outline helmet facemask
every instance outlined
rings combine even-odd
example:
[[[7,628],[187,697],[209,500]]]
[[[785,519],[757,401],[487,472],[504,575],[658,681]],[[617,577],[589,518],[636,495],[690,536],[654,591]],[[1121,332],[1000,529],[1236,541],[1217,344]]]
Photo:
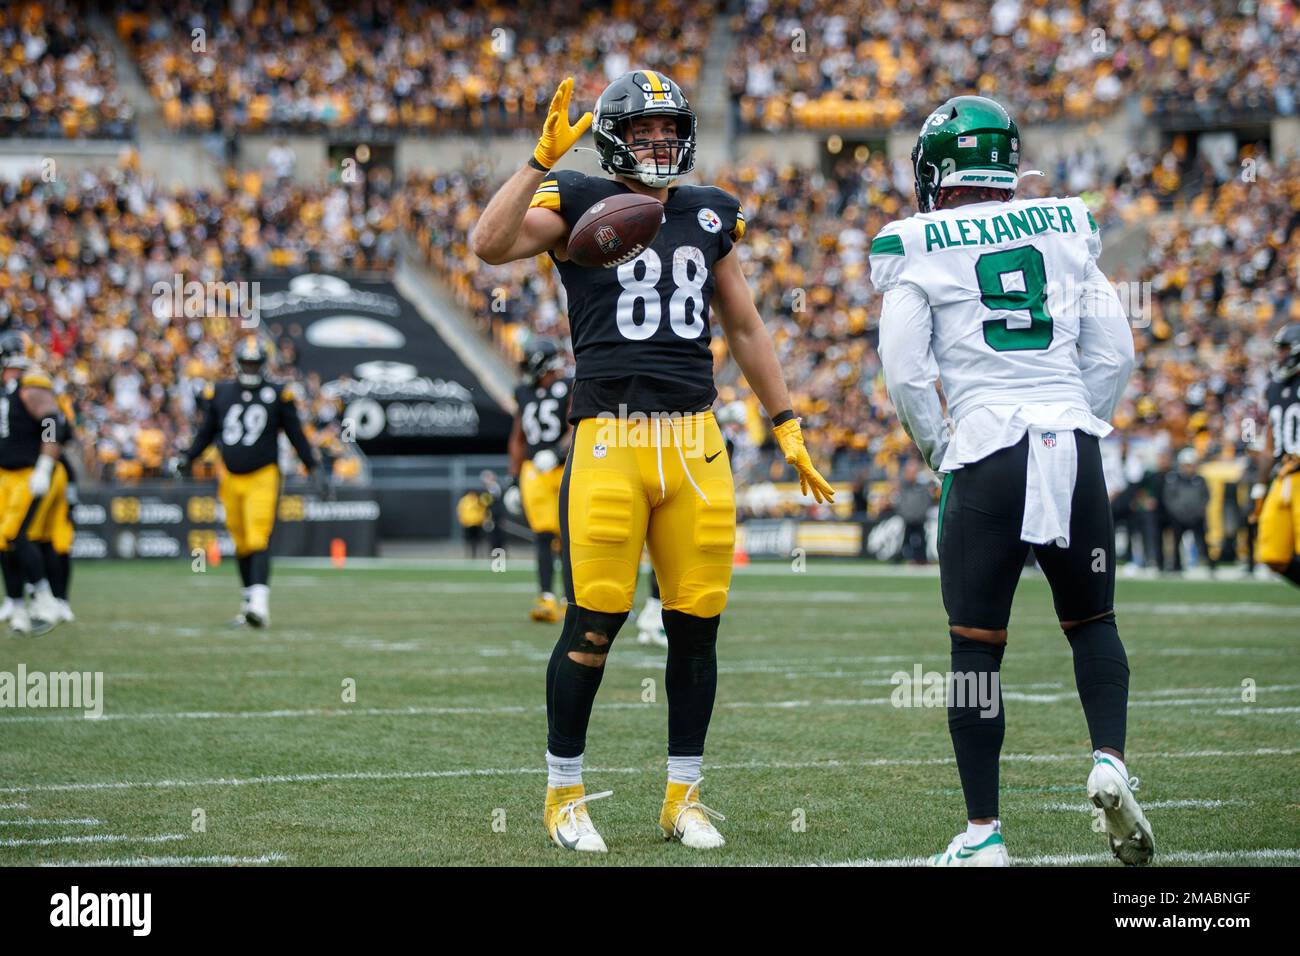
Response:
[[[631,137],[630,119],[618,125],[608,138],[613,141],[610,163],[613,172],[636,179],[651,188],[664,188],[694,167],[695,136],[694,135],[694,115],[673,111],[660,114],[642,113],[637,116],[669,115],[675,119],[676,137],[669,139],[640,140]],[[638,158],[637,150],[649,154]]]
[[[592,130],[601,166],[609,173],[634,179],[651,188],[663,188],[695,168],[697,121],[684,94],[671,80],[651,71],[633,71],[618,78],[602,93],[595,104]],[[675,134],[669,139],[637,140],[631,137],[629,122],[644,117],[671,117]],[[647,155],[637,157],[638,148]]]

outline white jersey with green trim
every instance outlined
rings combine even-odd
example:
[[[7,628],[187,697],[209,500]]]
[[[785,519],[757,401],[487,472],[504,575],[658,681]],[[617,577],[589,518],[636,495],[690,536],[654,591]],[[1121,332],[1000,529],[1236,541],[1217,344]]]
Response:
[[[903,424],[933,468],[950,471],[1018,441],[1028,427],[1076,428],[1102,437],[1111,430],[1107,424],[1131,371],[1133,348],[1124,309],[1095,261],[1102,248],[1097,226],[1078,197],[978,203],[916,215],[886,226],[870,246],[871,279],[884,296],[880,326],[880,351],[889,392]],[[940,378],[952,422],[946,424],[934,384]]]

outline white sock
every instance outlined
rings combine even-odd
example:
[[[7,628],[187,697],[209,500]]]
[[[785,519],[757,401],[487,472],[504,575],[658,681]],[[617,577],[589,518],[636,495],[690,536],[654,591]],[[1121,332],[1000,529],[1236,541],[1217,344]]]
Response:
[[[42,579],[34,585],[34,595],[38,598],[43,599],[48,598],[52,598],[52,592],[49,583],[47,579]]]
[[[701,779],[703,755],[699,756],[669,756],[667,762],[669,782],[678,783],[692,784]]]
[[[582,771],[585,754],[581,754],[575,757],[559,757],[552,754],[548,750],[545,755],[548,771],[548,785],[552,787],[563,787],[583,784]]]
[[[251,595],[251,587],[247,586],[241,588],[241,602],[246,608],[249,603]]]
[[[966,846],[974,846],[980,844],[994,833],[1000,831],[1000,820],[987,824],[976,824],[968,821],[966,836]]]
[[[555,600],[555,596],[553,592],[542,592],[541,596],[544,600],[553,601]]]
[[[249,600],[255,603],[260,601],[263,607],[269,606],[269,586],[264,584],[257,584],[249,587]]]

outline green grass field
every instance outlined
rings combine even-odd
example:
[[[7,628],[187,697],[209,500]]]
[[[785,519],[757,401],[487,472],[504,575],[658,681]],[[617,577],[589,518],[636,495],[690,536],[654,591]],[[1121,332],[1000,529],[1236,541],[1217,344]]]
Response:
[[[72,599],[80,620],[36,640],[0,636],[0,671],[103,671],[105,718],[94,722],[71,710],[0,710],[0,863],[492,864],[661,865],[900,862],[942,850],[965,817],[942,709],[890,707],[891,673],[948,669],[948,642],[937,578],[854,564],[812,562],[802,575],[781,563],[738,571],[719,641],[719,694],[706,757],[704,802],[726,814],[726,848],[706,854],[663,843],[655,825],[663,787],[666,722],[661,651],[638,646],[630,624],[614,646],[587,742],[587,788],[616,791],[591,810],[612,851],[600,859],[566,853],[549,844],[540,824],[545,736],[543,673],[558,627],[527,622],[534,582],[531,566],[500,573],[462,566],[277,563],[272,583],[273,628],[259,632],[225,627],[237,604],[236,570],[230,561],[199,575],[182,563],[78,564]],[[1133,668],[1128,761],[1156,833],[1158,863],[1297,865],[1300,855],[1300,591],[1268,582],[1121,581],[1118,616]],[[1003,675],[1008,727],[1002,771],[1004,830],[1013,862],[1114,865],[1084,806],[1090,752],[1066,642],[1056,628],[1043,579],[1027,574],[1020,588]],[[348,678],[356,682],[355,704],[341,699]],[[1243,701],[1244,680],[1255,681],[1255,700]]]

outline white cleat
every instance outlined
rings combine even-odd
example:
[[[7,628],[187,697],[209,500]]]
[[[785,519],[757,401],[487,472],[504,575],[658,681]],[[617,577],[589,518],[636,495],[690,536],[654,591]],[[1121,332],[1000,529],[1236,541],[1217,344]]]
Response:
[[[697,798],[702,779],[690,784],[669,782],[661,811],[660,828],[665,840],[678,840],[685,846],[696,849],[713,849],[725,845],[725,840],[710,819],[725,820],[724,816],[699,802]]]
[[[50,593],[36,593],[31,602],[31,617],[33,621],[48,625],[47,629],[51,629],[64,620],[61,609],[57,601]]]
[[[261,628],[268,627],[270,623],[269,606],[269,588],[254,586],[244,609],[243,614],[248,624],[255,628]]]
[[[1126,779],[1106,754],[1098,751],[1093,753],[1094,765],[1087,782],[1088,798],[1097,809],[1095,829],[1106,834],[1113,853],[1125,865],[1146,865],[1154,855],[1154,839],[1152,829],[1134,795],[1139,783],[1137,778]]]
[[[76,619],[75,615],[72,610],[69,603],[66,599],[56,599],[57,603],[61,622],[66,623],[74,623]]]
[[[645,606],[637,618],[638,636],[637,641],[639,645],[667,648],[668,644],[662,616],[662,604],[660,600],[649,597]]]
[[[13,610],[9,610],[9,631],[15,633],[20,637],[26,637],[31,635],[31,619],[27,613],[27,609],[14,600]]]
[[[15,605],[12,598],[6,597],[0,607],[0,622],[2,622],[10,620],[14,610]]]
[[[606,844],[592,823],[586,804],[591,801],[611,796],[614,791],[605,791],[586,795],[584,786],[579,784],[565,787],[548,787],[544,818],[544,824],[551,839],[562,848],[582,852],[608,853]]]
[[[983,841],[975,845],[967,845],[967,833],[963,831],[953,838],[948,847],[943,853],[935,854],[930,857],[927,865],[933,867],[1009,867],[1010,862],[1000,830],[996,830]]]

